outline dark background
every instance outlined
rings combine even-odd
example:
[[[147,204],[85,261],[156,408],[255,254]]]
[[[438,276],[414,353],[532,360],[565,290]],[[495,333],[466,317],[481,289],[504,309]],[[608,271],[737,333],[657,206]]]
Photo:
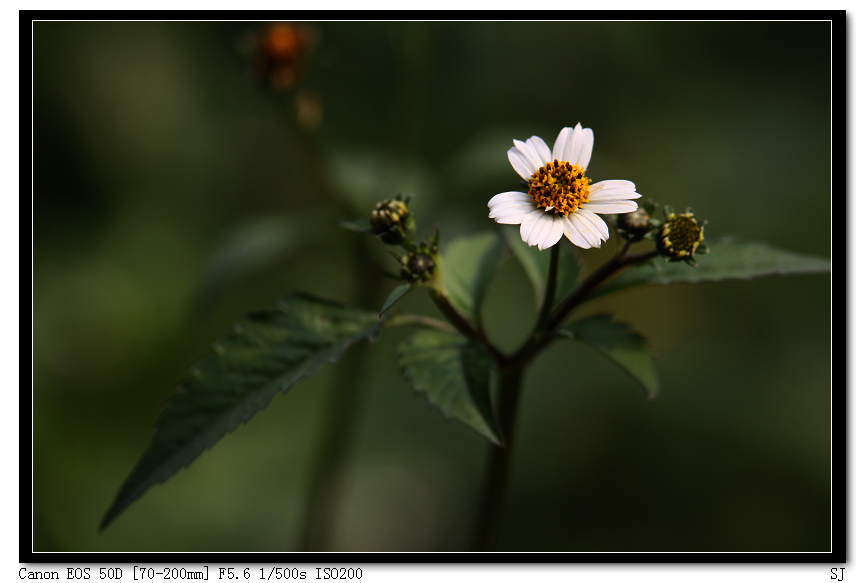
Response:
[[[829,259],[830,255],[830,22],[308,23],[317,38],[293,92],[275,93],[258,77],[252,48],[263,23],[36,23],[34,30],[34,235],[33,546],[36,551],[277,551],[298,549],[314,457],[337,367],[328,367],[296,387],[174,477],[149,491],[101,535],[96,526],[148,441],[163,404],[190,366],[244,314],[296,289],[377,309],[393,284],[356,260],[365,251],[382,267],[395,267],[382,246],[332,226],[334,220],[367,215],[377,200],[411,192],[421,234],[440,224],[444,246],[463,234],[503,228],[486,217],[489,197],[518,186],[505,154],[513,139],[539,135],[551,145],[561,127],[581,123],[595,131],[592,180],[629,179],[643,195],[709,220],[708,237],[730,234]],[[663,391],[652,403],[626,374],[582,345],[558,344],[536,361],[526,377],[501,550],[562,551],[830,551],[830,277],[823,275],[643,289],[614,295],[580,309],[582,315],[612,310],[648,337],[657,360]],[[333,506],[336,521],[326,550],[466,550],[470,538],[486,447],[484,440],[456,422],[447,422],[397,374],[393,352],[408,330],[398,328],[350,362],[358,396],[343,484]],[[491,335],[507,348],[516,346],[531,327],[534,303],[529,284],[513,259],[501,268],[483,310]],[[294,122],[297,93],[321,103],[321,124],[312,131]],[[426,295],[417,292],[399,305],[405,311],[436,314]],[[612,240],[600,250],[579,251],[590,269],[615,249]]]

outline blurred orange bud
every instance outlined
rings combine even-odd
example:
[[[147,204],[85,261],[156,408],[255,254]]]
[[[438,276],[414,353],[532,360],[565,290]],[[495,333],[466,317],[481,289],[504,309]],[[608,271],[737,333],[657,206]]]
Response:
[[[258,40],[259,71],[262,78],[268,85],[275,89],[285,91],[294,87],[299,78],[304,60],[309,51],[314,32],[307,26],[291,23],[273,23],[263,30]]]

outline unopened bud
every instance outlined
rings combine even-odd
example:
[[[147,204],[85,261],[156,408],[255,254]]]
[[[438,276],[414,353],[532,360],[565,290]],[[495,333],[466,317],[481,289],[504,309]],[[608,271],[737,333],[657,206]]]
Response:
[[[703,226],[695,220],[691,211],[681,214],[669,213],[660,228],[657,239],[657,248],[661,255],[675,261],[685,260],[694,265],[693,256],[703,240]]]
[[[413,252],[399,258],[402,265],[401,275],[403,279],[410,281],[427,281],[433,273],[436,265],[435,260],[431,255],[423,252]]]
[[[652,228],[650,216],[643,208],[639,208],[632,212],[618,215],[616,224],[620,233],[624,235],[629,241],[634,242],[641,240]]]
[[[389,230],[393,227],[402,223],[409,214],[407,206],[401,200],[386,200],[377,204],[375,209],[373,210],[370,222],[374,231],[379,234]]]
[[[414,223],[412,216],[404,202],[398,199],[390,199],[378,203],[371,215],[370,223],[374,232],[381,237],[382,241],[388,244],[398,245],[412,238]]]

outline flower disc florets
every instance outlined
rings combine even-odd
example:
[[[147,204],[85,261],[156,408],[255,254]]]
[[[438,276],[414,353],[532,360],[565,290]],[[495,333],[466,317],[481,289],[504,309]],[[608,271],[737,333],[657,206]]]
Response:
[[[660,229],[657,241],[657,249],[664,256],[674,261],[691,259],[703,240],[703,226],[695,220],[691,212],[682,214],[668,214]]]
[[[554,160],[547,162],[534,173],[528,182],[528,194],[536,204],[538,208],[543,208],[547,211],[553,210],[556,214],[565,217],[581,208],[583,204],[588,201],[588,191],[590,180],[584,175],[583,168],[565,161]]]

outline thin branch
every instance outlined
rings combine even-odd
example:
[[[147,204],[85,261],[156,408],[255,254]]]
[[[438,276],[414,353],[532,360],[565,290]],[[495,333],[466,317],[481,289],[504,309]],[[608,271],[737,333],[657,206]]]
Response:
[[[457,330],[465,336],[480,342],[494,359],[498,365],[505,363],[507,359],[503,353],[489,340],[482,328],[476,328],[468,321],[454,308],[441,288],[437,287],[429,287],[430,297],[443,314],[454,326]]]

